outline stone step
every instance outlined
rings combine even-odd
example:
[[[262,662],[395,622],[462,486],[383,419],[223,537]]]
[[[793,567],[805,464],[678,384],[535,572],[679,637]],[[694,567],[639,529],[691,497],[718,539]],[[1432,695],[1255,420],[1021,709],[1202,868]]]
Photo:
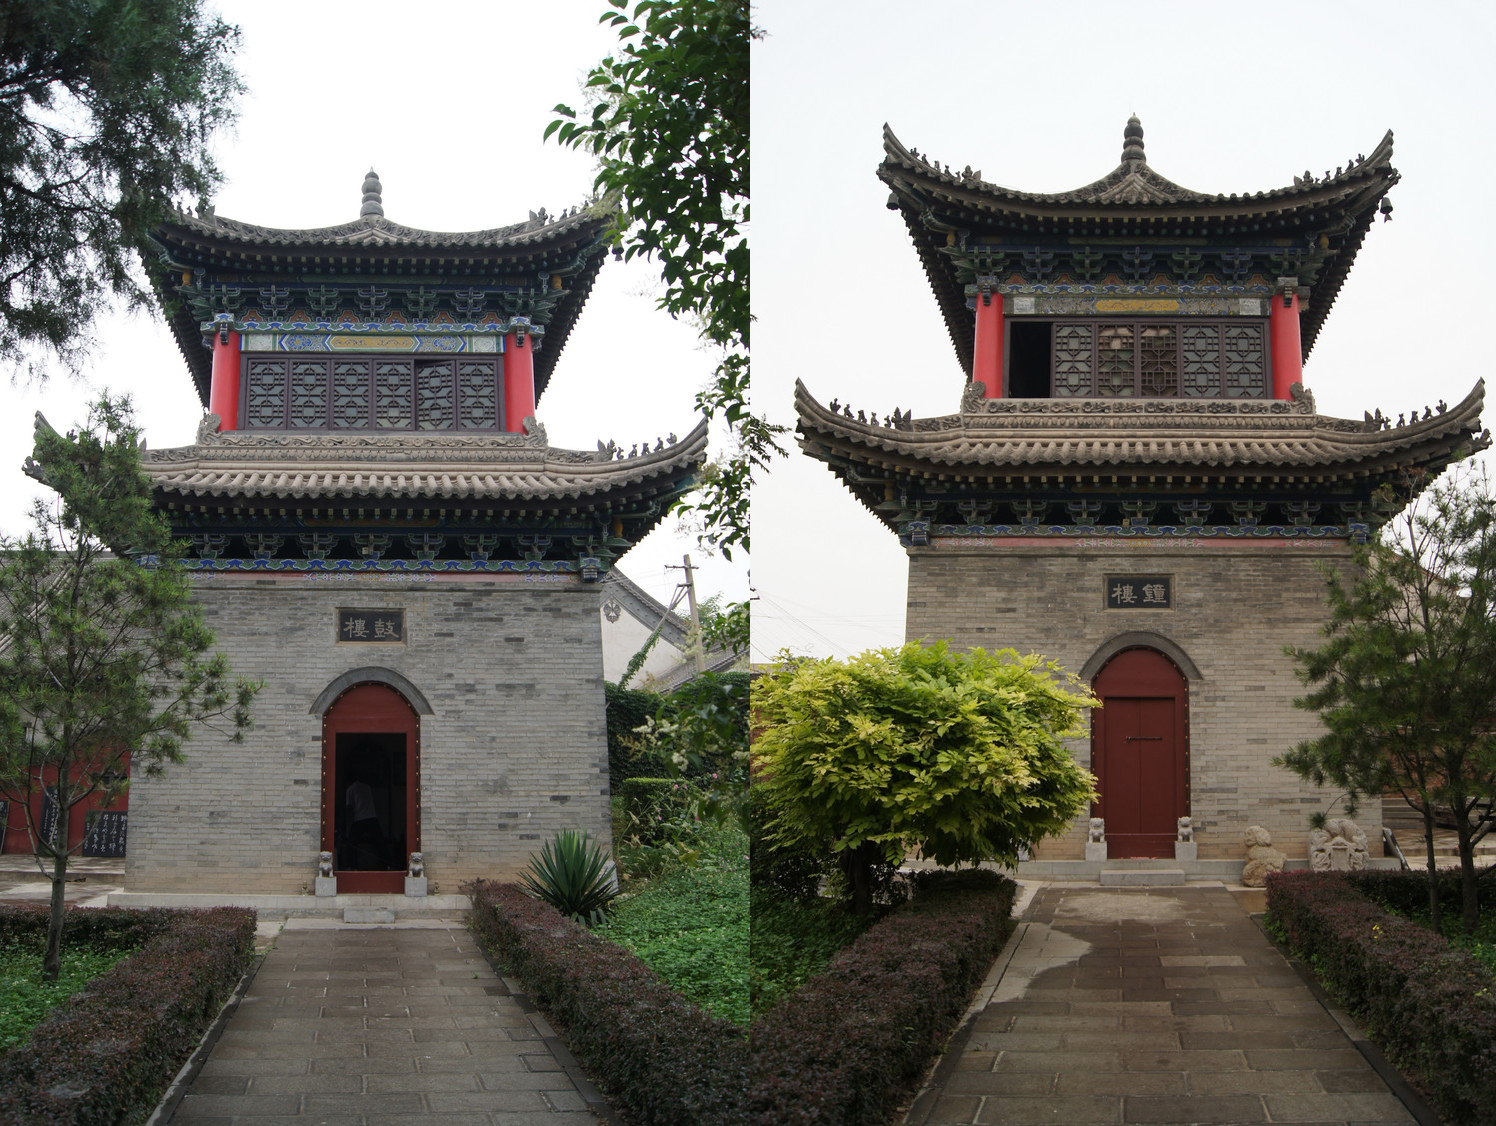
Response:
[[[1102,886],[1181,886],[1186,884],[1186,875],[1182,869],[1158,868],[1154,869],[1114,869],[1104,870],[1100,873],[1099,881]]]

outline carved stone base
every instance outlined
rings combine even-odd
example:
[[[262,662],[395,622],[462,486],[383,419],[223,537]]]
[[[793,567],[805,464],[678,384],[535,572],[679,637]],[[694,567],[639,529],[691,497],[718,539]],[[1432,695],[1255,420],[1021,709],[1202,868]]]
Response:
[[[1087,862],[1103,862],[1107,860],[1107,854],[1108,850],[1105,841],[1087,841],[1085,848],[1085,858]]]
[[[315,895],[319,897],[335,896],[337,892],[337,882],[336,877],[327,877],[317,876],[315,880]]]
[[[404,895],[411,897],[424,897],[428,895],[428,879],[424,877],[414,877],[406,876],[404,882]]]
[[[1174,847],[1174,856],[1177,861],[1198,861],[1198,844],[1193,841],[1176,841]]]

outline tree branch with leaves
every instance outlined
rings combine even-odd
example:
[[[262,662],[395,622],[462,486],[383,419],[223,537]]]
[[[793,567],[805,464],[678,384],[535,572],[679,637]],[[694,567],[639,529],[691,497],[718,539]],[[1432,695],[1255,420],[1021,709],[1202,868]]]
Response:
[[[47,353],[76,373],[90,345],[95,316],[115,299],[132,308],[154,308],[135,255],[148,253],[147,236],[173,205],[209,196],[221,178],[206,148],[211,134],[234,121],[234,101],[243,87],[231,64],[239,30],[207,12],[201,0],[10,0],[0,6],[0,285],[0,365],[43,372]]]
[[[691,320],[718,356],[710,381],[695,399],[698,409],[730,427],[733,448],[706,474],[701,489],[677,506],[703,521],[703,541],[729,557],[735,548],[750,549],[750,500],[752,480],[781,450],[776,437],[785,430],[753,412],[750,405],[749,206],[749,41],[755,34],[745,0],[638,0],[630,13],[627,0],[612,0],[600,21],[616,29],[621,47],[590,72],[585,86],[596,98],[585,118],[563,103],[544,134],[597,157],[596,190],[616,215],[615,236],[626,260],[641,255],[659,262],[665,289],[657,304],[672,316]],[[746,604],[734,609],[746,621]]]

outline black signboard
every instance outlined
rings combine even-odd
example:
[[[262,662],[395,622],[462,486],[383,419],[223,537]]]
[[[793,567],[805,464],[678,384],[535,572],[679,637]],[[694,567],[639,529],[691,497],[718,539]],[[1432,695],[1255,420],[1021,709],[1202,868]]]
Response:
[[[58,807],[54,798],[54,793],[52,787],[43,787],[43,803],[40,833],[40,841],[50,845],[53,841],[53,833],[58,821]]]
[[[403,609],[382,608],[378,609],[338,609],[337,614],[337,638],[339,642],[384,644],[405,642],[405,622]]]
[[[1105,604],[1108,609],[1173,609],[1172,575],[1108,575],[1105,579]]]
[[[122,857],[126,856],[127,811],[89,812],[87,819],[87,829],[82,845],[83,856],[106,857]]]

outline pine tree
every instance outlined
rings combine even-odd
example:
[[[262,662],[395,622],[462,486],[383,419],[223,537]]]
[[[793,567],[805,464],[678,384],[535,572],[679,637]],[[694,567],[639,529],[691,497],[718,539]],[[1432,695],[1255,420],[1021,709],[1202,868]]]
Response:
[[[165,764],[182,762],[182,744],[198,723],[221,723],[229,737],[237,741],[250,723],[249,706],[259,685],[231,679],[226,658],[210,653],[214,639],[191,600],[188,578],[176,559],[166,522],[151,508],[151,488],[140,468],[139,437],[126,402],[101,401],[92,406],[87,426],[75,434],[59,435],[38,418],[36,448],[27,470],[58,492],[58,500],[33,504],[33,530],[21,540],[0,538],[0,767],[0,796],[22,805],[38,862],[51,878],[51,919],[42,971],[49,981],[57,977],[64,919],[64,894],[69,857],[82,846],[67,844],[73,808],[95,800],[106,805],[125,791],[129,774],[157,774]],[[52,839],[45,839],[33,815],[31,800],[44,786],[52,792],[57,814]]]

